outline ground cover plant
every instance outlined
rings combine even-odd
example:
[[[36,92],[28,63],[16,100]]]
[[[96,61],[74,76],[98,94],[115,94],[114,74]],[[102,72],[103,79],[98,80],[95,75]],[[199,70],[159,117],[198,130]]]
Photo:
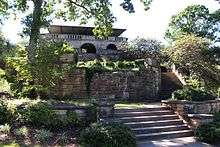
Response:
[[[6,137],[0,138],[0,141],[7,144],[9,140],[14,140],[20,145],[33,145],[40,144],[53,145],[57,145],[65,143],[70,145],[76,143],[75,140],[76,135],[80,132],[80,130],[84,128],[86,123],[82,121],[76,113],[71,111],[67,111],[67,114],[61,118],[56,112],[50,108],[51,104],[45,100],[15,99],[10,100],[4,99],[5,100],[0,100],[1,104],[4,104],[0,108],[3,111],[0,111],[1,115],[1,119],[0,134]]]
[[[197,128],[196,128],[195,132],[195,136],[201,141],[202,141],[213,144],[218,143],[219,143],[220,137],[220,113],[216,113],[214,117],[214,121],[213,122],[208,124],[204,124],[200,126]]]
[[[175,100],[181,100],[196,101],[200,101],[213,100],[217,98],[209,92],[203,89],[196,89],[191,87],[187,87],[187,86],[182,89],[178,90],[177,90],[172,93],[172,98],[170,99]]]

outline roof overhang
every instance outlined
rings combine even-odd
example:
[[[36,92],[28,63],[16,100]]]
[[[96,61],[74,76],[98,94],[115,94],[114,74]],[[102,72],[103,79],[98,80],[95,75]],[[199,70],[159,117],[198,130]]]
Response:
[[[84,35],[88,35],[93,36],[93,31],[91,31],[95,28],[94,27],[90,27],[78,26],[68,26],[57,25],[53,25],[49,26],[49,30],[48,28],[50,34],[69,34]],[[112,30],[112,34],[109,36],[119,36],[127,29],[117,29],[113,28]]]

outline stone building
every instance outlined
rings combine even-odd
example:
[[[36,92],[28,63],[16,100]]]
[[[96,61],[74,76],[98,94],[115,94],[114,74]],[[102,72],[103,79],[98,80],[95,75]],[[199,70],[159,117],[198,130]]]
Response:
[[[47,39],[51,39],[57,41],[65,41],[69,42],[72,46],[74,48],[77,50],[79,60],[95,59],[96,58],[103,55],[103,56],[107,55],[111,56],[116,54],[119,52],[117,50],[122,42],[127,41],[127,38],[119,36],[126,30],[124,29],[113,29],[112,34],[108,37],[104,39],[99,39],[93,35],[93,27],[70,26],[52,25],[51,25],[48,30],[50,32],[46,34],[42,34],[43,37]]]

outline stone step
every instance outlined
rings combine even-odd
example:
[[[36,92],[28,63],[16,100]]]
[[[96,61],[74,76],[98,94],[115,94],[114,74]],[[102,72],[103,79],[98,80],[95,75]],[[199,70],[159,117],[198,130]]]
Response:
[[[147,140],[152,140],[165,139],[176,138],[185,137],[189,137],[193,135],[193,132],[190,130],[182,130],[180,131],[175,131],[163,132],[155,133],[139,134],[135,135],[137,140],[141,141],[142,140],[146,141]]]
[[[170,110],[163,110],[159,111],[154,111],[140,112],[119,112],[121,113],[115,112],[114,117],[127,117],[142,116],[158,116],[158,117],[162,115],[170,115],[175,114]]]
[[[164,132],[173,131],[188,130],[189,130],[188,126],[185,124],[181,124],[183,125],[173,125],[163,126],[151,127],[139,128],[135,128],[131,129],[134,133],[135,134],[142,134],[155,133]]]
[[[130,122],[134,122],[147,121],[151,121],[166,120],[178,119],[180,118],[176,115],[175,114],[171,115],[162,115],[158,117],[159,116],[139,116],[127,117],[123,117],[117,118],[118,121],[123,123]]]
[[[158,106],[160,107],[146,108],[136,108],[138,109],[127,108],[115,109],[115,112],[119,113],[128,112],[139,112],[154,111],[169,110],[171,109],[168,107],[162,106]]]
[[[133,122],[123,123],[126,125],[131,128],[135,128],[148,127],[160,126],[175,125],[182,125],[183,123],[184,122],[180,119],[175,119],[173,120],[167,120],[157,121],[153,121],[137,122]]]

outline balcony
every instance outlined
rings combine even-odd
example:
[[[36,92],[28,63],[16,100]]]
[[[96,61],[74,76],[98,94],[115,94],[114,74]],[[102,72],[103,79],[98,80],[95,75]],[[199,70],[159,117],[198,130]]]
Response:
[[[89,41],[94,40],[104,40],[116,42],[120,42],[127,41],[127,38],[123,37],[108,37],[103,39],[97,38],[94,36],[81,35],[67,34],[51,34],[47,33],[49,34],[41,34],[42,38],[47,39],[62,40],[91,40]]]

